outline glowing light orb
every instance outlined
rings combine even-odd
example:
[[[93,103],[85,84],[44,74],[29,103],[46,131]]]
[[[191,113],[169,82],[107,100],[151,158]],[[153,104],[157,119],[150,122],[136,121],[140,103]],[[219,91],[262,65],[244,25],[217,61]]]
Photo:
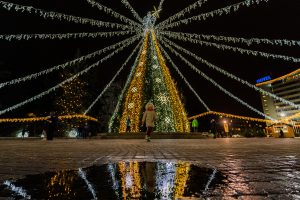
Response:
[[[129,110],[130,109],[134,108],[134,103],[129,103],[128,106]]]
[[[157,69],[158,67],[158,65],[153,65],[152,67],[153,69]]]
[[[137,88],[135,87],[133,87],[131,91],[133,92],[137,92]]]

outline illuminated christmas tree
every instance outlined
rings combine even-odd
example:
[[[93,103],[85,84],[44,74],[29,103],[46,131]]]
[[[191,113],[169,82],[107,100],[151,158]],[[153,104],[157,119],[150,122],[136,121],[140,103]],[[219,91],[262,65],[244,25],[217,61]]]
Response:
[[[85,107],[84,105],[84,101],[86,98],[87,93],[86,90],[86,83],[80,79],[78,78],[77,78],[72,81],[64,85],[61,89],[61,93],[58,97],[55,102],[56,111],[58,115],[78,114],[83,112]],[[63,125],[65,125],[59,131],[62,135],[66,130],[70,130],[73,127],[77,127],[83,124],[83,122],[78,119],[76,120],[68,121],[64,121]],[[61,78],[64,79],[69,77],[73,75],[73,74],[67,71],[65,71],[61,74]]]
[[[142,116],[146,102],[151,102],[155,105],[155,109],[159,118],[155,124],[155,130],[161,132],[190,132],[189,124],[184,106],[181,101],[179,93],[167,67],[158,45],[154,31],[149,30],[145,34],[144,43],[133,67],[115,110],[109,125],[109,132],[117,132],[124,133],[126,130],[126,120],[129,116],[131,120],[131,132],[139,132],[140,130]]]

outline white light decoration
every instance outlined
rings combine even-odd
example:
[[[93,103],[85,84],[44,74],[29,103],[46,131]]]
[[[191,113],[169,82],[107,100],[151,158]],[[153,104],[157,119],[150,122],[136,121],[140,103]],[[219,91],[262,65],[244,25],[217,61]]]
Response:
[[[165,31],[161,31],[158,33],[163,34],[169,34],[169,35],[173,34],[177,36],[178,37],[187,37],[191,39],[207,40],[227,42],[230,43],[235,43],[233,44],[240,43],[245,44],[248,46],[250,46],[254,44],[262,44],[278,46],[300,46],[300,41],[295,40],[279,39],[256,38],[247,38],[231,37],[225,36],[209,35],[190,33],[179,32]]]
[[[143,27],[145,34],[148,30],[149,31],[154,28],[154,23],[155,25],[156,18],[155,16],[150,13],[152,12],[148,12],[146,16],[143,19]]]
[[[134,102],[133,104],[132,102],[128,104],[128,108],[130,109],[134,108]]]
[[[78,133],[76,129],[73,129],[71,130],[67,133],[68,137],[72,138],[76,138],[78,135]]]
[[[29,137],[29,132],[27,131],[26,130],[23,137],[22,130],[20,130],[16,133],[16,137],[19,138],[24,138],[22,137],[26,138],[24,137]]]
[[[101,11],[103,11],[108,14],[118,19],[119,19],[124,22],[128,23],[132,26],[133,26],[137,27],[142,28],[141,24],[138,23],[114,11],[114,10],[103,5],[98,2],[96,2],[93,0],[87,0],[88,4],[89,2],[93,7],[95,6]]]
[[[142,19],[138,14],[133,8],[127,0],[121,0],[121,1],[125,6],[126,8],[130,10],[133,15],[138,21],[142,23],[143,20]]]
[[[167,95],[165,94],[161,94],[157,96],[158,100],[163,104],[168,104],[169,103],[169,99]]]
[[[155,189],[160,196],[159,195],[158,199],[162,199],[166,200],[168,199],[172,199],[174,192],[175,187],[176,167],[177,165],[173,162],[157,162],[156,167],[156,177],[155,182],[156,180]]]
[[[300,58],[291,57],[283,55],[274,54],[258,51],[250,50],[242,48],[230,46],[228,45],[220,44],[209,42],[194,39],[188,38],[190,37],[180,36],[179,35],[172,33],[165,33],[166,36],[177,39],[196,44],[205,45],[205,46],[214,47],[224,51],[225,50],[231,50],[235,52],[239,52],[239,53],[248,55],[259,56],[267,58],[280,59],[293,62],[298,63],[300,62]]]
[[[50,39],[52,40],[57,39],[61,40],[65,39],[69,39],[88,38],[107,37],[120,36],[136,33],[136,31],[128,30],[126,31],[122,31],[104,32],[100,32],[90,33],[86,32],[80,33],[70,33],[50,34],[26,34],[6,35],[0,35],[0,40],[5,40],[9,41],[16,40],[23,40],[38,39],[43,40]]]
[[[242,79],[230,73],[225,70],[218,67],[219,66],[214,65],[198,56],[191,52],[183,48],[171,41],[165,38],[162,38],[166,40],[168,44],[170,44],[180,50],[189,55],[193,57],[197,60],[211,68],[225,75],[230,78],[239,82],[257,91],[258,91],[264,95],[266,95],[281,102],[291,106],[295,108],[300,109],[300,105],[298,105],[290,101],[288,101],[280,97],[262,89],[254,85],[253,85],[245,80]]]
[[[26,100],[12,106],[0,111],[0,115],[2,115],[6,113],[16,109],[40,98],[52,92],[61,87],[65,84],[72,81],[78,77],[86,73],[91,69],[99,65],[113,56],[121,51],[126,47],[133,43],[136,40],[131,40],[133,41],[129,41],[125,44],[106,56],[97,62],[91,65],[83,70],[79,72],[67,79],[51,88],[32,97]]]
[[[230,14],[232,12],[237,12],[240,8],[245,7],[250,7],[251,5],[258,4],[262,2],[268,2],[268,0],[245,0],[245,1],[228,6],[209,12],[198,15],[184,19],[171,23],[167,23],[163,25],[159,24],[156,28],[161,30],[171,28],[177,27],[183,24],[187,25],[194,21],[198,21],[205,20],[211,17],[226,15]]]
[[[166,117],[165,120],[166,123],[170,123],[171,121],[169,117]]]
[[[8,189],[15,193],[19,196],[21,196],[25,199],[31,199],[31,196],[27,194],[26,190],[21,187],[15,186],[11,181],[7,180],[3,182],[3,186],[4,184],[7,188],[8,186]]]
[[[152,67],[153,69],[157,69],[158,67],[158,65],[153,65]]]
[[[137,50],[139,46],[140,47],[142,43],[142,39],[137,45],[135,48],[123,64],[111,80],[105,87],[103,90],[93,102],[85,111],[84,114],[87,114],[99,100],[111,85],[116,78],[124,68],[132,57]]]
[[[164,0],[161,0],[159,6],[157,10],[162,10],[162,6],[164,2]]]
[[[0,83],[0,89],[6,86],[11,85],[17,84],[23,82],[30,80],[35,79],[43,75],[45,75],[58,70],[61,69],[63,69],[67,67],[73,66],[79,62],[81,62],[91,58],[93,58],[96,56],[106,52],[110,50],[113,50],[118,47],[127,44],[131,43],[130,44],[142,36],[140,35],[136,35],[134,36],[129,38],[115,44],[109,46],[102,49],[89,54],[78,58],[71,61],[67,62],[63,64],[57,65],[55,66],[39,72],[35,73],[9,81],[2,83]]]
[[[135,93],[136,91],[137,93],[137,88],[135,87],[133,87],[131,91]]]
[[[203,6],[201,5],[207,2],[207,0],[198,0],[198,1],[190,5],[179,12],[170,17],[163,21],[158,24],[157,24],[156,28],[158,28],[170,23],[171,22],[175,20],[184,16],[197,8]]]
[[[160,44],[160,49],[161,49],[165,56],[169,61],[173,67],[179,75],[184,81],[185,83],[194,94],[202,105],[204,106],[207,111],[211,111],[210,110],[206,103],[202,100],[198,94],[193,88],[190,84],[186,79],[182,73],[181,73],[179,69],[172,60],[167,53]]]
[[[96,189],[95,191],[94,186],[89,182],[91,181],[88,181],[85,171],[82,170],[82,168],[79,168],[78,173],[79,177],[81,177],[84,181],[88,189],[91,193],[93,197],[93,200],[97,200],[98,198],[97,199]]]
[[[156,60],[157,60],[157,56],[153,56],[153,59]]]
[[[46,19],[57,19],[61,21],[62,20],[79,24],[88,24],[93,26],[111,28],[120,28],[124,30],[129,29],[135,30],[136,28],[132,26],[115,23],[109,22],[105,22],[103,21],[86,18],[79,17],[60,13],[56,12],[52,12],[45,11],[41,9],[35,8],[31,6],[25,6],[17,4],[7,2],[3,1],[0,1],[0,6],[9,11],[12,10],[17,11],[15,12],[20,12],[24,13],[25,12],[37,15]]]
[[[157,83],[161,83],[161,79],[160,78],[156,78],[155,80]]]
[[[234,95],[230,92],[224,88],[219,84],[211,78],[197,68],[191,63],[187,60],[179,53],[176,51],[170,46],[165,42],[162,39],[161,41],[171,52],[175,54],[195,71],[204,78],[210,82],[216,87],[229,96],[237,101],[251,110],[264,117],[271,120],[276,121],[276,120],[271,117],[267,115],[266,115],[250,105]]]

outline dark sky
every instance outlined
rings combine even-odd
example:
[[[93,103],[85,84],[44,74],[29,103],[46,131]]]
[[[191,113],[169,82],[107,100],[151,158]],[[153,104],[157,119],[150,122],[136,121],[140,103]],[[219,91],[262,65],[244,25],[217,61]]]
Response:
[[[253,37],[273,39],[283,39],[300,40],[300,11],[300,1],[294,0],[271,0],[268,2],[241,9],[237,12],[224,16],[218,16],[199,22],[195,22],[189,25],[183,25],[178,28],[170,30],[192,33],[209,34],[249,38]],[[126,37],[116,37],[108,39],[95,39],[43,40],[16,41],[12,42],[0,41],[0,78],[2,82],[42,70],[73,59],[79,48],[82,55],[92,52],[121,40]],[[176,41],[179,44],[214,64],[254,84],[256,79],[268,75],[274,78],[299,68],[299,64],[280,60],[243,55],[233,52]],[[86,32],[108,31],[109,29],[93,27],[88,25],[82,25],[69,22],[47,19],[28,14],[5,10],[0,7],[0,34],[37,33],[53,33]],[[212,110],[231,113],[259,117],[255,113],[246,108],[217,89],[199,75],[195,73],[187,66],[168,51],[171,56],[198,93]],[[27,0],[10,0],[10,2],[31,6],[49,11],[54,11],[89,18],[115,22],[119,21],[93,8],[84,0]],[[6,108],[41,92],[57,83],[55,74],[37,80],[15,86],[11,86],[0,90],[1,100],[0,98],[1,110]],[[259,93],[252,90],[213,71],[191,59],[194,64],[231,92],[254,107],[261,110]],[[102,84],[102,88],[111,79],[130,53],[135,45],[133,45],[112,59],[101,65],[95,74]],[[197,99],[171,67],[171,71],[179,89],[185,98],[185,103],[190,116],[206,111]],[[276,47],[265,45],[255,45],[248,47],[240,44],[239,47],[296,57],[300,57],[300,47]],[[163,20],[196,1],[189,0],[165,0],[159,21]],[[158,6],[160,0],[129,0],[131,4],[142,18],[149,10],[153,10],[153,6]],[[233,0],[222,1],[218,0],[209,0],[204,6],[187,16],[192,16],[200,13],[214,10],[241,1]],[[101,3],[130,18],[135,19],[119,0],[101,1]],[[16,110],[5,116],[19,116],[31,109],[44,105],[47,96],[27,106]],[[124,82],[131,66],[129,64],[118,80]],[[99,85],[99,93],[103,90]]]

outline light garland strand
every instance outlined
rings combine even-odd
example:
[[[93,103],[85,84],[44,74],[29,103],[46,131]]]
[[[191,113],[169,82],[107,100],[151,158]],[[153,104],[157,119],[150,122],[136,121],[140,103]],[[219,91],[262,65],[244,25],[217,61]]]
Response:
[[[136,58],[133,66],[132,67],[128,77],[124,86],[119,97],[118,98],[118,102],[113,113],[112,117],[110,119],[108,128],[108,132],[111,133],[113,132],[113,124],[120,110],[122,101],[120,100],[122,100],[127,89],[128,88],[134,74],[138,65],[138,62],[140,57],[142,53],[143,45],[141,45],[140,48],[139,52]]]
[[[139,15],[130,4],[127,0],[121,0],[121,4],[122,2],[128,10],[129,9],[133,15],[138,21],[142,23],[143,21],[141,17]]]
[[[175,14],[171,16],[165,20],[161,22],[158,24],[157,24],[156,28],[159,29],[159,28],[164,26],[165,25],[170,23],[175,20],[180,18],[191,12],[193,10],[197,9],[197,8],[202,6],[202,5],[208,1],[209,0],[198,0],[198,1],[192,4]]]
[[[85,111],[84,114],[87,114],[99,100],[102,96],[107,90],[111,85],[116,78],[127,64],[131,58],[138,49],[138,47],[142,44],[142,40],[141,40],[129,56],[118,71],[117,72],[111,80],[105,87],[101,93],[99,95]]]
[[[0,123],[17,123],[32,122],[45,121],[49,120],[50,117],[48,116],[46,117],[39,117],[21,118],[0,118]],[[93,121],[97,122],[99,120],[97,119],[86,115],[78,114],[73,114],[71,115],[66,115],[58,116],[58,119],[64,121],[62,120],[79,119],[84,119],[89,121]]]
[[[49,11],[45,11],[41,9],[35,8],[31,6],[25,6],[8,2],[2,1],[0,1],[0,7],[1,7],[9,11],[13,10],[17,12],[22,12],[22,13],[26,12],[31,14],[35,14],[46,19],[52,19],[64,20],[69,22],[73,22],[79,24],[88,24],[93,26],[111,28],[119,28],[124,30],[129,29],[134,30],[137,28],[127,25],[120,24],[116,23],[106,22],[103,21],[86,18],[79,17],[77,16],[69,15],[61,13]]]
[[[269,1],[267,0],[245,0],[245,1],[228,6],[209,12],[198,15],[184,19],[172,23],[161,25],[163,26],[159,26],[156,28],[161,30],[165,29],[172,28],[180,26],[182,24],[186,24],[186,25],[191,23],[194,21],[199,21],[208,19],[210,17],[226,15],[230,14],[232,12],[237,12],[240,8],[245,7],[249,7],[252,5],[261,3],[262,1],[267,2]]]
[[[295,108],[300,109],[300,105],[298,105],[292,102],[278,96],[274,94],[264,90],[236,76],[217,66],[200,57],[184,48],[165,38],[167,42],[179,50],[191,56],[202,63],[215,70],[225,75],[230,78],[239,82],[249,87],[250,88],[255,90],[261,93],[279,101],[283,103],[291,106]]]
[[[65,84],[72,81],[78,77],[86,73],[91,69],[97,66],[103,62],[110,58],[126,47],[133,43],[136,39],[134,40],[128,41],[128,42],[114,51],[103,58],[97,62],[93,64],[69,78],[51,88],[32,97],[13,106],[12,106],[0,111],[0,115],[2,115],[6,113],[16,109],[31,102],[41,98],[42,97],[52,92],[61,87]]]
[[[146,65],[147,55],[149,48],[148,44],[149,38],[149,33],[146,33],[145,38],[144,36],[143,49],[141,55],[139,59],[138,65],[136,68],[135,75],[130,82],[129,86],[126,93],[125,97],[123,101],[123,110],[122,110],[118,120],[119,122],[118,133],[122,133],[126,132],[126,121],[128,116],[130,116],[131,124],[130,132],[139,132],[141,123],[141,116],[143,105],[144,96],[143,91],[145,82],[144,81],[146,69]],[[133,89],[135,88],[136,90]]]
[[[263,119],[250,117],[237,115],[225,113],[213,111],[208,111],[210,112],[206,112],[190,117],[189,116],[189,120],[191,120],[202,117],[209,115],[215,115],[224,116],[226,117],[240,119],[250,121],[260,122],[267,123],[271,123],[275,121]]]
[[[79,62],[81,62],[94,57],[101,54],[114,49],[127,43],[130,41],[134,41],[141,36],[137,35],[136,35],[115,44],[109,46],[102,49],[89,54],[78,58],[71,61],[67,62],[63,64],[57,65],[48,69],[35,73],[19,78],[9,81],[2,83],[0,83],[0,89],[4,87],[9,85],[13,85],[30,80],[35,79],[43,75],[45,75],[57,70],[66,68],[67,67],[74,65]]]
[[[268,119],[276,121],[273,118],[263,113],[256,109],[233,94],[224,88],[211,78],[197,68],[191,63],[187,60],[179,53],[175,50],[163,40],[160,41],[173,53],[179,57],[188,65],[195,71],[207,80],[209,81],[216,87],[229,96],[237,101],[251,110],[262,116],[263,116]]]
[[[230,37],[226,36],[210,35],[200,34],[188,33],[180,32],[164,31],[160,31],[160,33],[165,34],[174,34],[172,33],[179,34],[176,36],[180,37],[185,36],[189,38],[194,39],[193,38],[201,40],[206,40],[210,41],[211,40],[215,41],[219,41],[231,43],[235,43],[233,44],[240,43],[245,44],[248,46],[250,46],[254,44],[262,44],[278,46],[290,46],[288,47],[295,46],[300,46],[300,41],[296,40],[278,39],[257,38],[248,38]]]
[[[287,61],[298,63],[300,62],[300,58],[298,58],[282,55],[268,53],[260,51],[251,50],[237,47],[230,46],[228,45],[220,44],[198,40],[183,36],[177,35],[177,33],[173,33],[166,32],[162,33],[162,34],[172,38],[178,39],[183,41],[192,43],[197,44],[203,45],[216,48],[224,51],[226,50],[230,50],[234,52],[238,52],[242,54],[257,56],[265,57],[266,58],[281,59]]]
[[[23,40],[38,39],[42,40],[49,39],[57,39],[61,40],[66,39],[88,38],[107,37],[105,38],[116,36],[121,36],[129,34],[136,33],[136,31],[128,30],[129,31],[124,31],[104,32],[100,32],[90,33],[86,32],[80,33],[71,33],[51,34],[10,34],[0,35],[0,40],[5,40],[9,41],[16,40]]]
[[[170,57],[160,44],[159,45],[160,49],[161,49],[165,56],[169,61],[173,67],[177,72],[179,75],[184,81],[189,88],[195,95],[200,102],[205,108],[208,111],[210,111],[209,107],[206,104],[200,97],[198,94],[193,88],[190,84],[186,79],[182,73],[181,73],[179,69],[176,65],[172,60]]]
[[[161,0],[159,4],[159,6],[157,10],[160,11],[158,10],[162,10],[162,6],[164,2],[164,0]]]
[[[88,3],[92,5],[92,7],[97,7],[100,11],[104,11],[106,13],[118,19],[120,19],[120,20],[129,24],[132,26],[140,28],[142,28],[142,25],[126,17],[125,16],[118,13],[112,9],[103,5],[98,2],[96,2],[93,0],[86,0]]]
[[[298,68],[298,69],[282,76],[276,78],[268,81],[260,82],[262,83],[257,83],[256,86],[260,86],[273,83],[274,82],[282,80],[289,77],[290,76],[292,76],[300,72],[300,68]]]

